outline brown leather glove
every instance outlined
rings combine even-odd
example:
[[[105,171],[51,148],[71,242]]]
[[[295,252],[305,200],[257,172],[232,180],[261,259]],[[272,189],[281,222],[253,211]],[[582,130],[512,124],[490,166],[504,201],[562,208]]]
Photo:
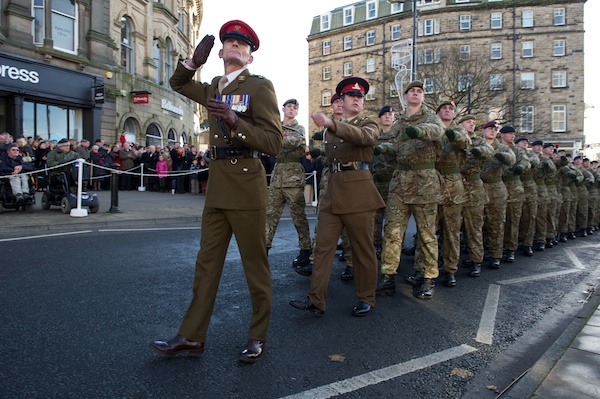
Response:
[[[212,35],[206,35],[200,42],[197,46],[192,57],[192,61],[197,68],[206,63],[208,57],[214,44],[215,37]]]
[[[237,115],[225,102],[219,101],[215,99],[209,98],[206,105],[206,108],[209,113],[216,118],[222,120],[232,129],[238,128],[237,127],[239,119]]]

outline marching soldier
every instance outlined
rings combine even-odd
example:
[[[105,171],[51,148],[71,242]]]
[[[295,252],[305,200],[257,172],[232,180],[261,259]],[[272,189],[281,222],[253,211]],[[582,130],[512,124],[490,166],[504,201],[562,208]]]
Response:
[[[464,185],[468,200],[463,207],[463,220],[465,232],[465,239],[469,254],[469,259],[463,262],[465,265],[471,267],[467,275],[471,277],[480,277],[481,265],[484,255],[483,237],[484,215],[484,208],[489,200],[481,176],[482,164],[494,155],[494,149],[481,137],[475,132],[476,124],[476,118],[472,115],[465,115],[458,120],[458,126],[464,129],[472,140],[471,148],[467,156],[466,161],[461,168],[461,172],[464,179]]]
[[[556,238],[558,234],[558,219],[562,197],[560,194],[560,189],[557,184],[557,177],[558,169],[566,164],[566,161],[556,157],[554,143],[544,143],[542,151],[546,156],[554,162],[555,168],[547,172],[545,176],[545,181],[549,198],[547,209],[547,219],[546,248],[551,248],[558,243]]]
[[[436,234],[437,207],[442,198],[439,172],[435,168],[435,162],[441,153],[441,140],[444,130],[439,117],[424,105],[424,94],[422,81],[413,81],[405,88],[404,95],[406,109],[401,117],[392,127],[396,138],[391,143],[382,145],[382,153],[391,152],[395,154],[398,164],[390,182],[388,201],[386,207],[384,233],[384,243],[381,267],[382,279],[377,288],[377,295],[395,295],[395,278],[400,260],[403,240],[410,216],[414,216],[416,222],[418,237],[417,244],[423,256],[423,270],[415,272],[421,276],[412,295],[420,299],[429,299],[433,297],[436,279],[439,275],[438,264],[438,246]]]
[[[583,174],[583,180],[577,184],[578,198],[576,215],[576,221],[577,231],[582,238],[587,236],[588,219],[589,197],[588,185],[593,184],[594,182],[594,177],[588,170],[583,167],[583,157],[578,155],[573,160],[575,167]]]
[[[562,197],[562,201],[559,209],[558,224],[559,242],[567,242],[569,233],[569,216],[571,208],[573,205],[573,191],[576,190],[576,182],[578,175],[574,169],[574,165],[567,162],[567,164],[562,166],[558,169],[559,184]],[[566,153],[564,150],[559,150],[558,155],[566,160],[567,160]]]
[[[290,207],[290,211],[299,239],[300,253],[293,261],[293,267],[308,264],[311,253],[311,241],[308,221],[305,212],[304,188],[305,184],[305,171],[301,163],[301,158],[305,152],[305,128],[298,124],[296,118],[299,106],[297,99],[289,99],[283,103],[284,120],[282,121],[283,133],[282,151],[277,155],[269,186],[269,204],[267,208],[267,221],[266,228],[267,250],[271,248],[272,242],[286,201]]]
[[[592,170],[590,161],[588,158],[584,158],[583,161],[582,166],[586,171],[588,175],[588,180],[586,180],[586,185],[589,193],[588,214],[587,234],[591,235],[594,233],[594,229],[596,217],[596,210],[598,199],[597,177],[593,170]]]
[[[526,256],[533,256],[533,244],[535,232],[535,226],[538,208],[538,201],[537,185],[534,179],[534,174],[540,162],[538,157],[535,153],[526,151],[529,143],[527,138],[522,136],[515,140],[515,145],[523,150],[531,165],[529,169],[524,171],[520,176],[521,181],[524,189],[524,195],[525,199],[523,204],[519,228],[519,235],[523,248],[523,254]]]
[[[358,304],[351,310],[354,317],[362,317],[370,314],[375,303],[375,290],[377,282],[377,260],[373,243],[373,219],[375,210],[386,205],[374,185],[369,167],[379,132],[376,122],[363,114],[364,98],[369,89],[369,85],[364,79],[353,77],[342,80],[335,89],[344,102],[344,121],[337,121],[321,113],[312,114],[315,123],[326,128],[324,135],[325,151],[330,170],[330,175],[326,191],[321,201],[318,217],[319,229],[316,239],[314,251],[314,263],[309,294],[305,300],[290,300],[290,306],[322,316],[326,309],[327,290],[338,240],[343,228],[346,228],[353,252],[354,286]]]
[[[548,211],[548,205],[550,201],[546,184],[546,174],[554,174],[556,170],[556,166],[552,160],[543,154],[543,141],[539,140],[535,140],[532,144],[532,152],[538,157],[539,161],[538,166],[534,168],[534,178],[537,188],[537,213],[536,217],[533,250],[538,251],[544,251],[546,243],[546,235],[548,227],[547,217]]]

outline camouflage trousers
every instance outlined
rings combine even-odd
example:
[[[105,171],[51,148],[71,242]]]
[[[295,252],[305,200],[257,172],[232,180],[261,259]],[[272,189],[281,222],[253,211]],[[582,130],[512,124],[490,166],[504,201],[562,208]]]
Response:
[[[539,243],[545,243],[546,239],[547,227],[547,209],[548,205],[547,201],[539,202],[537,206],[537,212],[535,224],[534,242]]]
[[[287,201],[293,221],[299,237],[299,245],[301,250],[311,250],[311,241],[308,221],[305,212],[305,208],[304,187],[299,187],[279,188],[269,187],[269,203],[267,209],[267,219],[266,228],[267,248],[270,248],[284,207]]]
[[[401,251],[405,233],[411,214],[415,217],[418,237],[417,242],[418,250],[423,254],[423,273],[425,278],[433,279],[439,276],[437,261],[438,257],[438,246],[436,232],[437,203],[425,204],[404,204],[397,195],[389,195],[386,207],[384,231],[384,244],[381,257],[381,274],[395,275],[401,258]]]
[[[380,208],[375,212],[374,221],[374,243],[375,247],[381,247],[383,244],[383,227],[385,212],[385,208]],[[384,201],[387,202],[388,193],[389,189],[389,181],[387,182],[375,182],[376,187]]]
[[[519,236],[521,241],[524,246],[533,246],[534,237],[536,230],[536,224],[538,208],[537,195],[533,196],[527,196],[525,201],[523,204],[519,228]]]
[[[485,218],[484,231],[488,246],[489,254],[491,258],[501,258],[503,251],[504,231],[506,216],[506,202],[508,195],[506,188],[502,182],[486,184],[484,186],[490,200],[485,206],[484,210]]]
[[[522,213],[523,202],[520,201],[516,202],[508,202],[506,206],[506,217],[504,229],[504,245],[505,249],[509,250],[514,251],[518,248],[518,242],[519,226]]]
[[[589,199],[588,195],[582,195],[580,193],[577,204],[576,217],[576,229],[588,228],[588,215]]]
[[[547,206],[547,229],[546,238],[553,238],[557,235],[558,215],[558,202],[555,198],[551,198]]]
[[[484,255],[483,238],[484,214],[484,205],[478,205],[476,206],[465,206],[463,209],[463,218],[465,233],[465,239],[469,252],[469,259],[475,263],[482,263]]]
[[[579,199],[578,195],[577,197],[576,195],[571,202],[569,211],[568,220],[568,232],[575,232],[577,229],[577,211]]]
[[[588,213],[588,223],[587,227],[590,228],[596,225],[596,216],[598,199],[597,196],[597,191],[595,192],[589,196]]]
[[[454,273],[458,270],[458,266],[460,255],[460,230],[461,230],[463,215],[462,217],[463,208],[463,204],[453,204],[449,205],[440,205],[438,208],[438,218],[441,226],[442,244],[442,257],[444,265],[444,271],[450,273]]]
[[[560,207],[558,223],[558,232],[563,234],[573,231],[569,229],[569,220],[570,210],[572,206],[572,201],[563,201]]]

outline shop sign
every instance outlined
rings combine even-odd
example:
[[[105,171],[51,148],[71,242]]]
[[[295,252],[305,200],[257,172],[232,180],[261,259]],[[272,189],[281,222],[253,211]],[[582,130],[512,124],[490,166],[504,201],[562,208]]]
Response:
[[[149,94],[143,93],[145,94],[133,94],[132,98],[133,104],[148,104],[149,102]]]

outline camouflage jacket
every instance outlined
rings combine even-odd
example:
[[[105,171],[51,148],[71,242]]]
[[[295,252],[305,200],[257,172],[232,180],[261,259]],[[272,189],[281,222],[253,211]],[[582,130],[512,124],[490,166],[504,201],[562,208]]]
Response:
[[[382,152],[392,152],[395,156],[398,164],[390,182],[389,191],[390,195],[398,195],[405,204],[418,204],[439,203],[442,198],[441,177],[435,167],[435,163],[441,154],[441,143],[444,127],[437,115],[427,108],[423,106],[419,112],[409,117],[404,115],[394,123],[391,130],[395,136],[391,143],[382,146]],[[419,132],[419,137],[415,139],[410,138],[405,131],[408,126],[415,126]]]
[[[435,165],[442,178],[444,198],[442,200],[442,204],[446,205],[457,204],[462,204],[466,202],[468,197],[464,187],[463,180],[460,169],[464,164],[466,160],[467,152],[471,145],[471,140],[464,129],[458,127],[453,123],[449,128],[455,132],[455,137],[451,142],[445,133],[441,139],[441,155],[436,161]]]
[[[372,161],[372,171],[374,182],[389,182],[397,165],[395,154],[390,151],[378,155],[374,155]],[[385,132],[380,131],[380,135],[378,139],[378,145],[383,145],[390,142],[395,137],[391,131]]]
[[[277,155],[276,162],[273,169],[270,183],[270,187],[278,188],[301,187],[305,187],[305,171],[300,161],[305,151],[305,129],[294,119],[290,125],[282,125],[283,129],[283,134],[282,149]]]
[[[482,138],[475,133],[470,136],[471,140],[471,150],[477,149],[477,156],[470,151],[467,153],[465,162],[461,168],[461,173],[464,179],[464,185],[468,198],[467,206],[479,206],[487,204],[489,200],[481,179],[480,174],[483,163],[491,158],[494,152],[494,148],[490,145]]]
[[[502,180],[503,172],[503,168],[511,168],[516,162],[516,157],[513,151],[507,146],[501,143],[496,138],[493,143],[489,144],[494,150],[494,155],[497,153],[502,153],[504,157],[502,162],[494,156],[491,157],[483,163],[481,173],[481,179],[486,183],[494,183]]]

